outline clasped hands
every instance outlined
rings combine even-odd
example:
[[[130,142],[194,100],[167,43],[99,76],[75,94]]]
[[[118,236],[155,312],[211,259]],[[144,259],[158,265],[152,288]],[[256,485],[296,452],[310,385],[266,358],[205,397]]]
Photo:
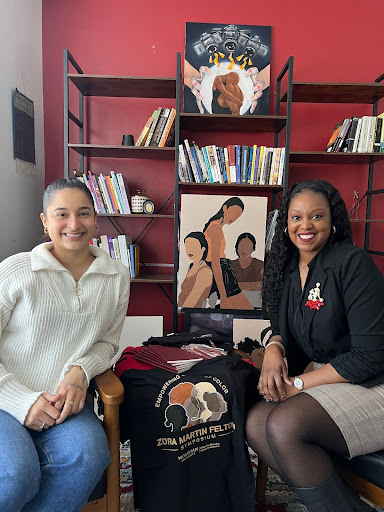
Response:
[[[31,407],[25,419],[24,424],[27,428],[38,431],[63,423],[66,418],[81,411],[85,405],[85,401],[88,384],[85,374],[81,367],[77,366],[73,366],[67,373],[57,388],[55,396],[48,393],[41,394]]]
[[[294,379],[288,376],[286,364],[280,349],[276,346],[270,346],[265,352],[261,373],[258,385],[257,387],[260,395],[268,402],[279,402],[291,397],[300,392],[293,384]]]

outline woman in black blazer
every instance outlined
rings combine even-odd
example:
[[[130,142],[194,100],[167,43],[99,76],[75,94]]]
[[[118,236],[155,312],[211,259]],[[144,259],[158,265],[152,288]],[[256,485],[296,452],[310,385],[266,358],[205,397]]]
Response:
[[[266,348],[258,389],[265,400],[254,405],[247,418],[246,431],[248,443],[265,462],[297,491],[309,511],[345,512],[371,510],[336,474],[330,454],[334,453],[350,458],[384,448],[383,426],[384,422],[384,278],[367,252],[354,246],[346,207],[338,191],[329,183],[319,180],[296,184],[282,200],[271,251],[266,264],[263,286],[263,304],[271,320],[273,333]],[[311,362],[310,370],[304,371]]]

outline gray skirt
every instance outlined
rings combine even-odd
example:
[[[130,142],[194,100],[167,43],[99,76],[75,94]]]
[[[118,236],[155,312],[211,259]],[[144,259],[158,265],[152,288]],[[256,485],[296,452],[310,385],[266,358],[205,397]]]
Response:
[[[384,449],[384,384],[377,385],[369,388],[347,383],[337,383],[317,386],[303,391],[315,398],[331,417],[340,429],[344,437],[349,450],[349,458]]]

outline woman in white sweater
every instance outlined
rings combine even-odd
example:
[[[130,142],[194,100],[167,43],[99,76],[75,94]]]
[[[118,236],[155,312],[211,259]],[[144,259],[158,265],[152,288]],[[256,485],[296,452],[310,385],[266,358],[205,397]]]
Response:
[[[52,183],[45,192],[41,217],[45,232],[52,241],[37,246],[32,251],[11,256],[0,264],[0,511],[5,512],[79,512],[110,461],[107,443],[101,424],[85,400],[90,380],[107,369],[118,347],[119,339],[128,304],[130,281],[128,269],[114,260],[102,249],[89,245],[96,229],[96,217],[91,194],[84,184],[74,179],[60,179]]]

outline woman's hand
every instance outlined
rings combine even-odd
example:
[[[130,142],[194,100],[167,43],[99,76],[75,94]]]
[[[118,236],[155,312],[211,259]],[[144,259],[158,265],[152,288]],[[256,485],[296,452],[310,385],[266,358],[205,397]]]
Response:
[[[81,367],[77,366],[73,366],[68,372],[57,388],[57,393],[61,394],[61,399],[55,403],[56,409],[61,410],[61,413],[55,424],[61,424],[67,417],[80,412],[84,408],[87,389],[87,379],[85,374]]]
[[[55,424],[61,413],[55,408],[54,404],[58,402],[61,398],[60,394],[53,395],[46,393],[42,393],[30,408],[24,422],[24,426],[35,431],[40,431],[44,429],[47,429]]]
[[[278,402],[286,398],[288,393],[290,392],[289,388],[294,386],[289,378],[287,372],[287,368],[281,351],[278,345],[267,345],[264,355],[260,378],[258,386],[259,393],[268,401]]]

